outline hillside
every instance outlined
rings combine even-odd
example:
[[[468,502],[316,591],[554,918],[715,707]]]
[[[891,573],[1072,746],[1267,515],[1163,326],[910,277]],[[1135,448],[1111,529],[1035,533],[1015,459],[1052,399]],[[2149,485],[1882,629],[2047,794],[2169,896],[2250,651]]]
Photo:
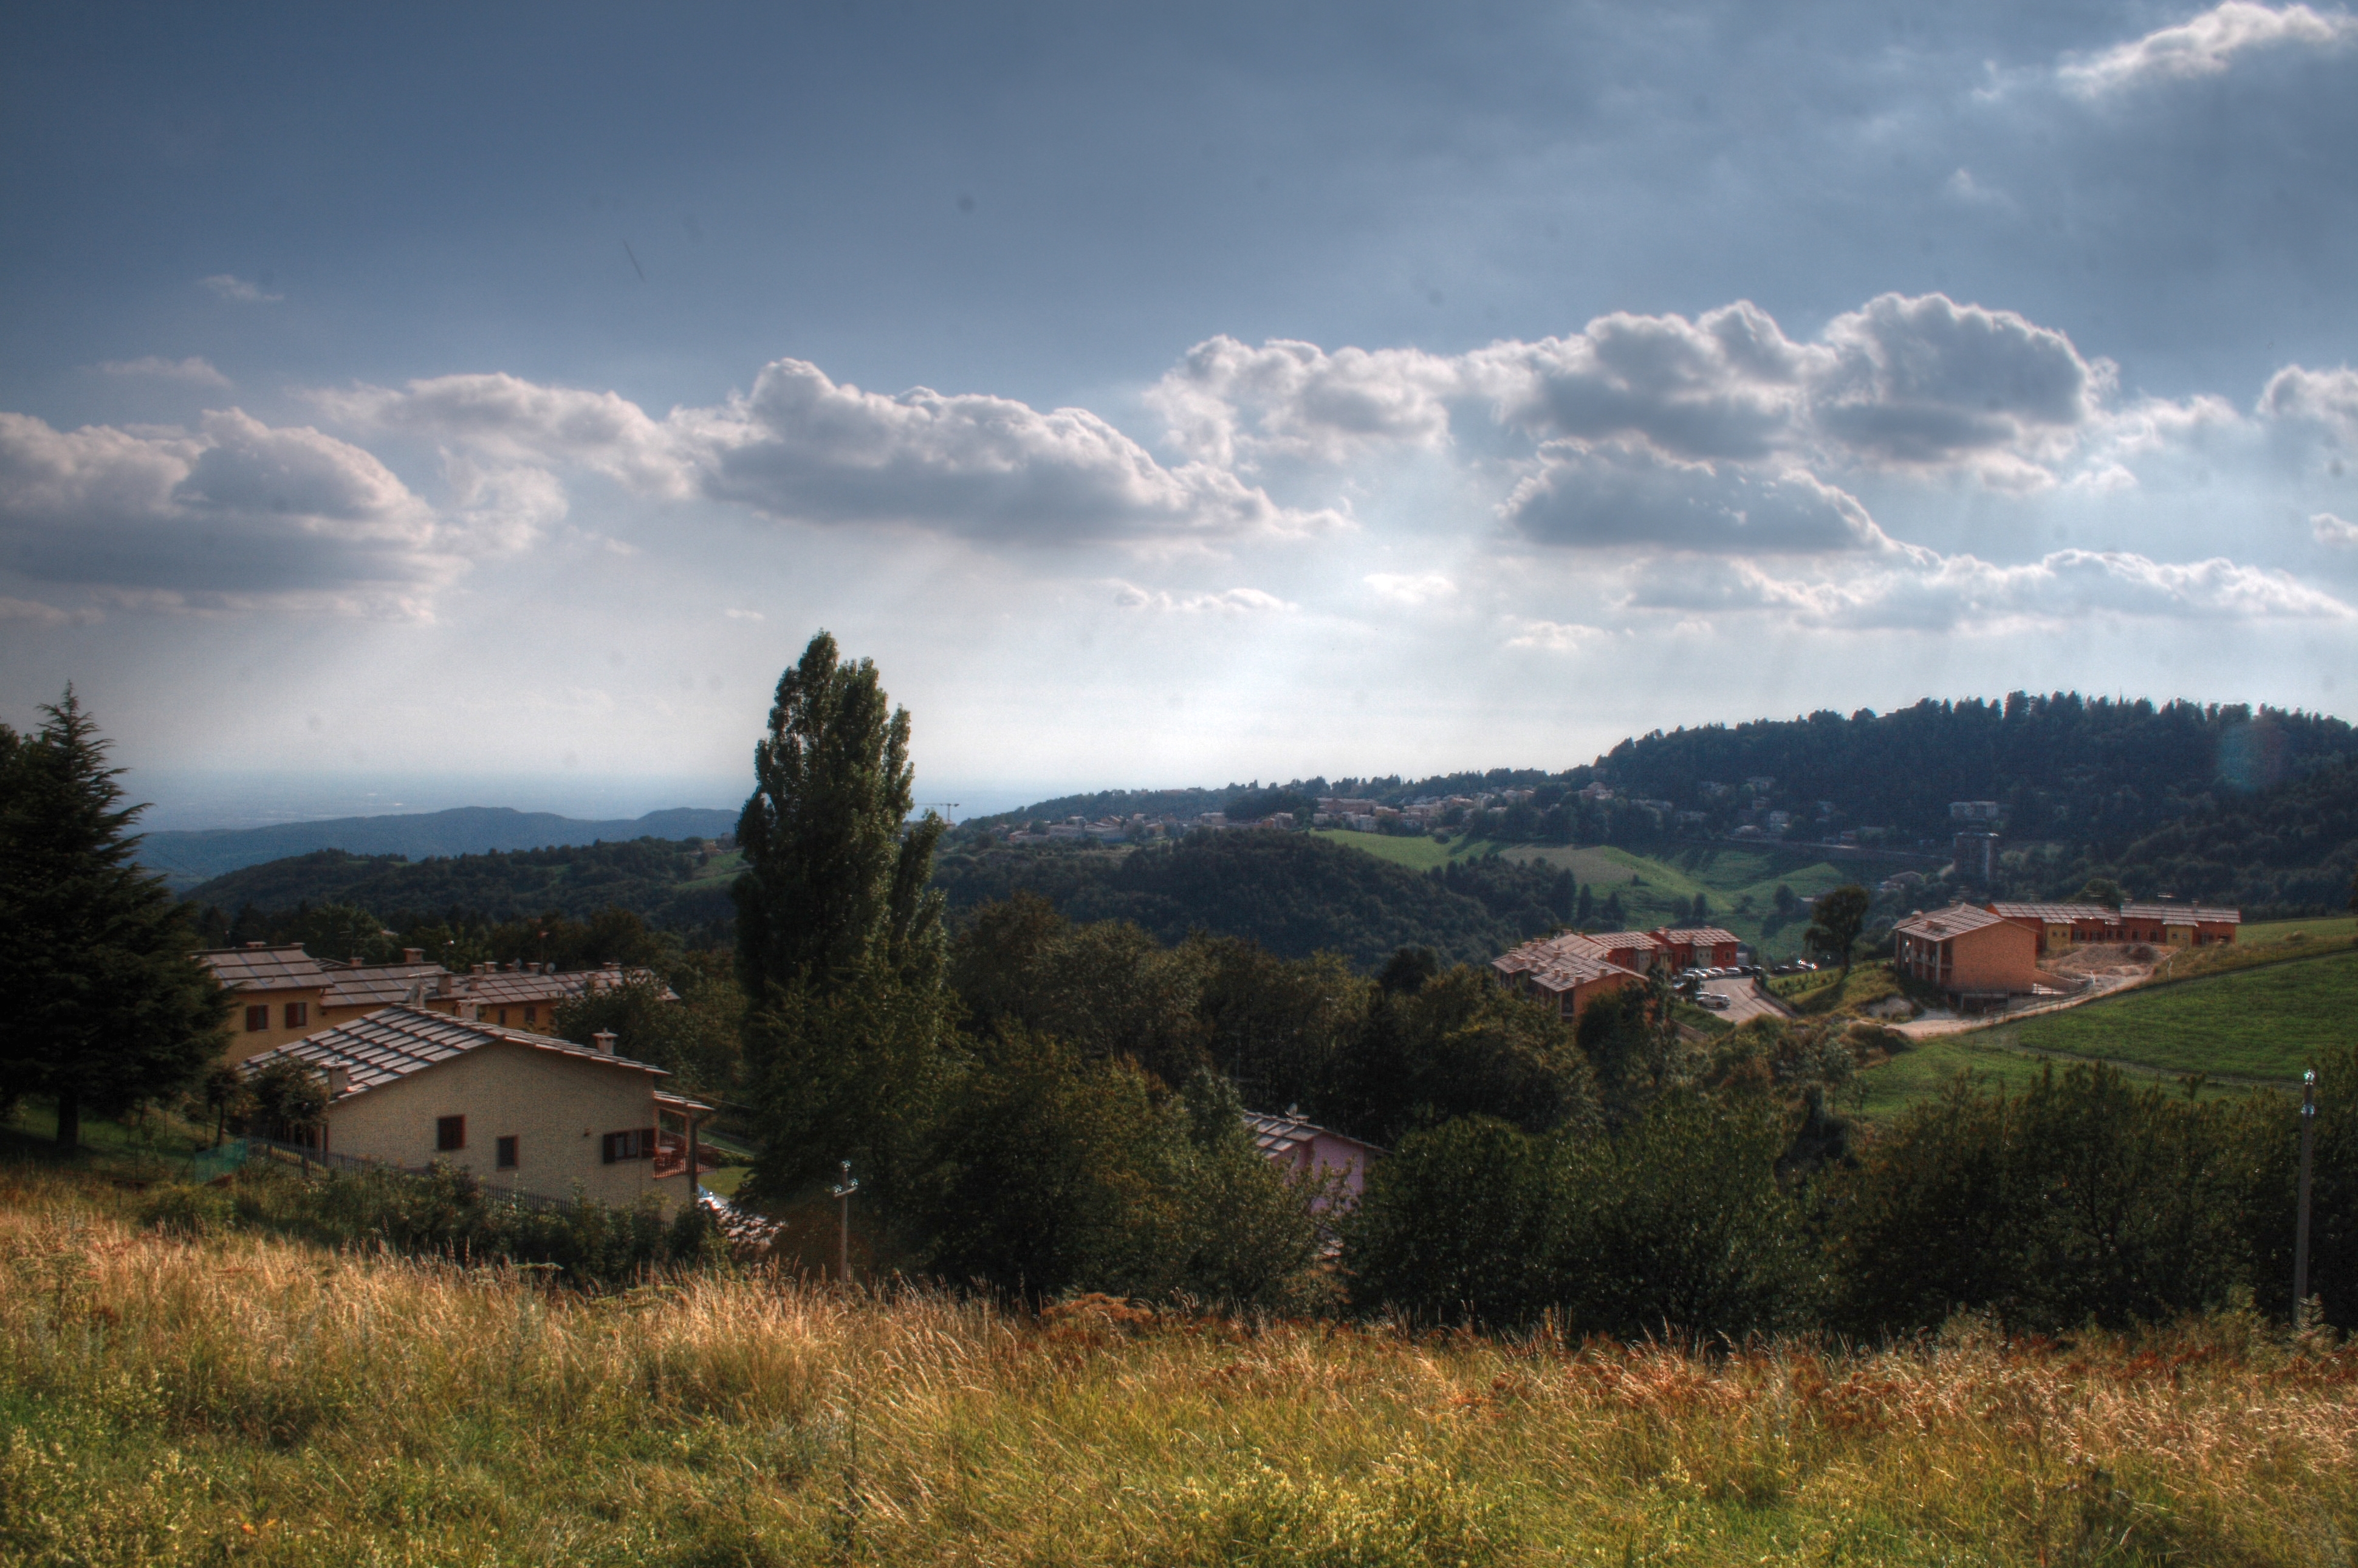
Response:
[[[1430,946],[1448,960],[1484,961],[1527,935],[1531,920],[1542,930],[1558,918],[1533,895],[1555,889],[1553,873],[1532,871],[1535,881],[1500,895],[1501,911],[1433,877],[1306,835],[1258,832],[1194,835],[1174,845],[1121,852],[991,848],[946,853],[937,862],[936,883],[947,893],[953,914],[1021,890],[1041,894],[1074,921],[1128,918],[1168,944],[1197,928],[1253,940],[1282,957],[1300,957],[1321,949],[1341,952],[1362,968],[1372,968],[1401,946]]]
[[[189,902],[233,914],[248,906],[265,913],[333,903],[356,905],[399,925],[403,915],[435,917],[457,909],[496,922],[555,911],[579,919],[611,905],[630,910],[659,928],[688,931],[734,918],[728,890],[735,857],[705,855],[696,842],[644,838],[629,841],[438,858],[412,862],[396,856],[362,856],[330,849],[244,868],[208,881],[185,894]]]
[[[735,830],[736,811],[681,807],[654,812],[633,820],[577,820],[550,813],[477,806],[427,813],[355,817],[275,825],[259,828],[155,832],[144,836],[138,860],[179,892],[242,868],[328,849],[364,857],[401,856],[413,860],[653,838],[667,839],[722,837]]]

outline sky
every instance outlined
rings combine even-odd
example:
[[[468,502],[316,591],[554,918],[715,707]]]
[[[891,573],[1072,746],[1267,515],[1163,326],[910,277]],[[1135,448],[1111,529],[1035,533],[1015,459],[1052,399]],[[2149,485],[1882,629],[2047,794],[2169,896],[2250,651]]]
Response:
[[[1644,730],[2032,688],[2349,710],[2358,631],[2358,16],[2339,7],[2167,5],[924,5],[857,1],[799,6],[74,6],[27,11],[0,72],[0,721],[26,728],[70,680],[168,825],[484,803],[598,815],[740,799],[776,677],[823,627],[913,712],[919,798],[990,810],[1062,790],[1574,764]]]

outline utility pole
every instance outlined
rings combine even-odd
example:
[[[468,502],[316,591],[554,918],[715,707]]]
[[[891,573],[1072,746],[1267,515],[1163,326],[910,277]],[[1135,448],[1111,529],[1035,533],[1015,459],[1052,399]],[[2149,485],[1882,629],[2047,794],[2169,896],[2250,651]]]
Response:
[[[2297,1332],[2309,1327],[2309,1251],[2310,1225],[2313,1136],[2317,1072],[2312,1068],[2304,1073],[2304,1096],[2300,1112],[2301,1127],[2294,1271],[2294,1324]]]
[[[859,1181],[851,1175],[850,1162],[847,1160],[840,1162],[840,1181],[831,1190],[831,1195],[839,1201],[838,1255],[838,1278],[848,1285],[851,1278],[849,1263],[849,1206],[850,1198],[859,1188]]]

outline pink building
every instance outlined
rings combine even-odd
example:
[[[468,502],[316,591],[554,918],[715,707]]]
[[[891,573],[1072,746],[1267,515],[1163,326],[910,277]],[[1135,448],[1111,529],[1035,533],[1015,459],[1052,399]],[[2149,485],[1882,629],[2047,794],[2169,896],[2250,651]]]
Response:
[[[1338,1173],[1348,1200],[1356,1200],[1363,1189],[1366,1166],[1384,1152],[1380,1148],[1309,1122],[1290,1111],[1284,1115],[1245,1111],[1243,1119],[1259,1150],[1273,1163],[1307,1177],[1322,1180]],[[1323,1198],[1314,1207],[1325,1207]]]

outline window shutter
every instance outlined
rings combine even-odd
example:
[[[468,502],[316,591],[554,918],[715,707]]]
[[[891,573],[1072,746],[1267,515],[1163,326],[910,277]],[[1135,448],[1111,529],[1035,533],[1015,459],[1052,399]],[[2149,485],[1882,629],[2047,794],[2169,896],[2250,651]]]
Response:
[[[654,1158],[657,1151],[656,1130],[651,1127],[640,1130],[640,1157],[651,1160]]]
[[[603,1136],[601,1140],[601,1162],[609,1164],[615,1162],[617,1158],[616,1145],[618,1134],[610,1133]]]

